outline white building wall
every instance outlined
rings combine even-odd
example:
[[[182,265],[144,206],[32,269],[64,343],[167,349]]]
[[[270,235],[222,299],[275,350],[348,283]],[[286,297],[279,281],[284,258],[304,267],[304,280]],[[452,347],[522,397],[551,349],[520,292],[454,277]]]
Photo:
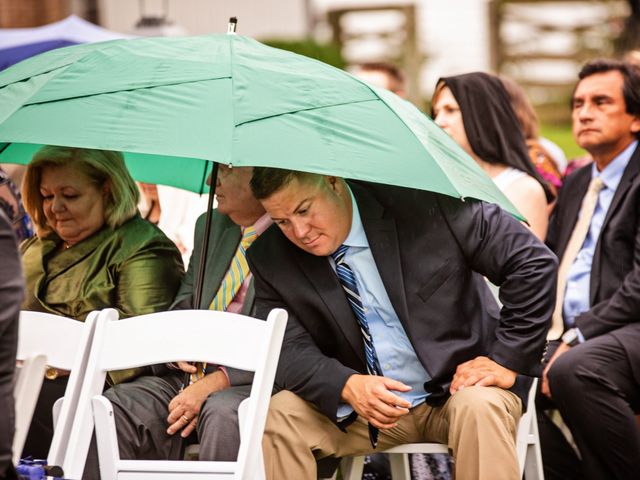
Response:
[[[304,0],[168,0],[168,18],[180,26],[190,35],[226,32],[229,17],[234,16],[238,17],[238,33],[259,38],[297,38],[306,35],[306,25]],[[136,0],[99,0],[100,22],[106,28],[130,34],[141,15],[140,2]],[[162,14],[164,0],[143,0],[146,14]]]
[[[423,96],[429,96],[439,77],[479,70],[488,70],[490,66],[488,24],[488,0],[418,0],[411,2],[400,0],[313,0],[316,15],[322,16],[327,10],[352,6],[398,5],[415,4],[417,12],[417,31],[419,47],[426,57],[420,81]]]

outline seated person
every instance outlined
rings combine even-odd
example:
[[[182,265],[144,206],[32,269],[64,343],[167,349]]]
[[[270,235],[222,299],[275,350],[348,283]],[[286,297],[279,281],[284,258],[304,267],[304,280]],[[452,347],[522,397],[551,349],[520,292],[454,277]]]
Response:
[[[177,460],[182,458],[185,438],[200,443],[199,460],[236,461],[240,442],[237,412],[240,402],[249,396],[253,375],[247,372],[211,365],[203,372],[186,362],[178,362],[178,369],[168,369],[154,366],[154,376],[143,376],[130,383],[116,385],[104,393],[113,405],[120,454],[122,459],[148,459]],[[198,219],[195,229],[195,249],[188,268],[172,307],[176,309],[214,309],[249,315],[253,312],[254,296],[253,280],[245,260],[246,250],[271,223],[260,203],[251,194],[249,183],[253,168],[219,166],[215,192],[219,207],[213,212],[202,296],[199,305],[194,304],[194,286],[200,263],[201,248],[205,231],[205,214]],[[93,480],[100,478],[96,446],[92,441],[82,479]],[[185,382],[185,375],[182,370],[192,375],[190,382]],[[183,383],[191,383],[183,389]]]
[[[531,381],[522,375],[540,375],[540,362],[553,303],[555,257],[529,230],[495,205],[473,200],[463,201],[435,193],[287,170],[255,167],[251,188],[275,223],[248,250],[249,265],[255,278],[257,315],[264,319],[272,308],[284,308],[290,313],[275,381],[282,390],[271,398],[263,443],[266,479],[316,479],[316,459],[366,454],[405,443],[432,441],[447,443],[453,452],[457,479],[518,479],[515,433]],[[482,276],[501,286],[502,308],[499,312]]]
[[[12,225],[16,237],[19,242],[33,236],[33,230],[29,216],[26,213],[21,198],[20,194],[15,184],[7,173],[0,166],[0,209],[3,209]]]
[[[552,341],[548,353],[552,352],[541,383],[541,390],[548,398],[540,397],[536,404],[539,410],[538,418],[545,479],[555,479],[640,479],[640,430],[636,421],[640,408],[640,266],[638,259],[640,240],[640,218],[637,213],[640,202],[640,67],[615,60],[600,59],[585,64],[579,73],[571,104],[574,137],[577,144],[588,152],[594,161],[573,172],[565,181],[550,226],[547,243],[560,259],[556,305],[549,337]],[[554,422],[544,413],[556,407],[568,428],[580,454],[573,451],[554,413],[550,412]]]
[[[497,77],[481,72],[475,72],[467,74],[443,78],[438,81],[432,100],[432,119],[469,154],[528,221],[531,229],[539,239],[544,240],[548,224],[548,211],[547,204],[552,202],[555,198],[544,179],[539,174],[530,159],[524,135],[519,124],[508,94],[503,84]]]
[[[168,309],[183,275],[182,261],[175,245],[156,227],[140,217],[137,210],[138,190],[126,167],[121,153],[108,151],[50,146],[45,146],[36,153],[26,172],[23,187],[23,202],[36,228],[36,236],[22,243],[21,248],[27,295],[21,309],[51,313],[83,321],[91,311],[109,307],[117,309],[121,318]],[[67,381],[67,373],[48,368],[23,454],[46,459],[52,435],[52,406],[56,399],[63,396]],[[109,381],[116,384],[133,375],[132,371],[110,372]]]

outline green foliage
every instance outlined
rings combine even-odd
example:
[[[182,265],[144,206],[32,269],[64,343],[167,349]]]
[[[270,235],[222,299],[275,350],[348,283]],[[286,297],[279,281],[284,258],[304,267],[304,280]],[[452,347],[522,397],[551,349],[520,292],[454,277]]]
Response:
[[[569,160],[586,154],[586,152],[577,145],[573,136],[570,123],[549,123],[540,125],[540,135],[554,142],[562,149]]]
[[[261,40],[261,42],[272,47],[289,51],[312,58],[316,59],[343,70],[346,64],[342,56],[340,48],[336,43],[319,43],[312,39],[307,38],[300,40],[287,40],[281,39]]]

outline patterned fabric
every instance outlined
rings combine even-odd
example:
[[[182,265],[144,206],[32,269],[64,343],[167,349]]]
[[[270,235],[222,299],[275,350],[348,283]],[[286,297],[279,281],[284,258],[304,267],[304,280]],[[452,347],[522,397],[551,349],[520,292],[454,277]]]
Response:
[[[33,236],[33,230],[30,219],[23,207],[20,194],[18,190],[7,174],[0,167],[0,207],[4,210],[12,224],[15,235],[18,243]]]
[[[214,298],[210,306],[211,310],[225,311],[238,291],[249,271],[249,267],[246,258],[246,251],[254,240],[258,237],[254,227],[245,227],[242,238],[234,257],[217,293]]]
[[[367,372],[371,375],[383,375],[381,370],[366,318],[364,308],[357,287],[354,274],[350,266],[344,262],[345,255],[349,247],[345,245],[341,245],[332,255],[336,263],[336,272],[342,286],[359,325],[365,349]],[[377,428],[369,424],[369,436],[373,447],[375,448],[377,444],[378,432]]]
[[[444,453],[438,454],[413,454],[409,455],[409,460],[411,468],[411,480],[451,480],[453,477],[453,465],[451,456]]]
[[[225,311],[241,287],[245,279],[249,273],[249,267],[246,258],[246,251],[257,237],[256,229],[252,226],[244,228],[242,237],[228,270],[209,308],[210,310]],[[197,362],[196,367],[197,371],[190,378],[193,383],[206,375],[206,363]]]

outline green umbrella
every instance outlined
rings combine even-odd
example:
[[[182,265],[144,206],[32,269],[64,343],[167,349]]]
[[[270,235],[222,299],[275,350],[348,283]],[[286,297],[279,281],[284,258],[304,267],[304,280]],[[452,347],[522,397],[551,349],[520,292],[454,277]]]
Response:
[[[181,38],[144,38],[80,45],[48,52],[19,63],[0,74],[0,162],[27,163],[38,144],[51,144],[124,151],[134,177],[145,182],[171,185],[201,192],[211,161],[237,166],[273,166],[422,189],[461,198],[470,197],[496,203],[517,216],[517,211],[470,157],[452,139],[412,105],[384,90],[373,88],[345,72],[309,58],[269,47],[239,35],[211,35]]]

